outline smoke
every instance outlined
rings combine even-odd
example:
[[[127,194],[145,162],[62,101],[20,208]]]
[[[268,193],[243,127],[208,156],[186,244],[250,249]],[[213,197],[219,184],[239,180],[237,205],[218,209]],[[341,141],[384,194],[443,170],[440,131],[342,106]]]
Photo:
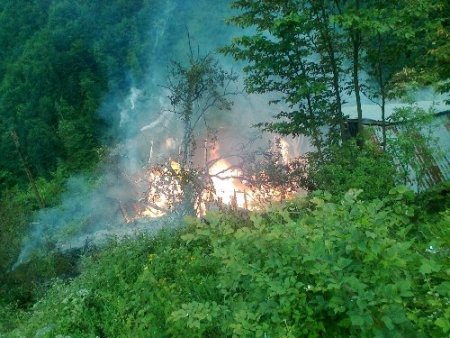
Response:
[[[235,30],[224,23],[224,19],[230,14],[227,1],[191,0],[157,0],[161,12],[157,17],[149,18],[149,37],[152,41],[149,66],[145,80],[133,84],[124,100],[118,99],[112,95],[108,96],[99,112],[100,116],[112,125],[118,144],[110,153],[100,175],[94,179],[87,177],[72,177],[67,182],[66,191],[62,198],[62,203],[56,207],[39,211],[30,226],[30,232],[24,240],[22,250],[13,269],[28,259],[36,249],[40,249],[51,243],[61,250],[81,247],[91,242],[99,243],[110,236],[125,236],[144,231],[152,233],[163,226],[163,220],[149,220],[139,223],[127,224],[126,210],[132,209],[134,204],[142,195],[147,187],[136,182],[133,177],[152,160],[156,161],[176,153],[181,139],[181,126],[176,116],[165,109],[168,105],[167,93],[161,85],[165,84],[169,59],[183,62],[187,58],[188,48],[187,29],[191,38],[191,46],[197,46],[202,55],[230,42]],[[261,133],[251,128],[251,125],[268,119],[274,109],[267,106],[268,98],[255,95],[239,95],[232,98],[234,104],[231,111],[210,115],[209,124],[219,130],[219,141],[224,141],[221,146],[222,156],[234,151],[251,138],[255,138]],[[223,69],[230,69],[236,66],[231,59],[217,56]],[[195,136],[200,138],[205,137],[200,130]]]
[[[163,112],[156,120],[145,126],[140,129],[141,131],[142,132],[153,129],[157,127],[161,127],[168,128],[168,123],[170,120],[170,115],[172,115],[171,113],[167,112]]]

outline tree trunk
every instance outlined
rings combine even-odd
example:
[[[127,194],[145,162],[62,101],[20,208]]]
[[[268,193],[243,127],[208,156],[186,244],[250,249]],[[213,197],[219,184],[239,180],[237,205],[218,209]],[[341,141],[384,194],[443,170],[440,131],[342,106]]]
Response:
[[[183,141],[182,147],[183,151],[181,161],[182,176],[181,177],[181,187],[183,192],[182,211],[182,216],[188,215],[195,216],[195,189],[191,174],[192,146],[192,129],[191,120],[193,108],[192,96],[192,87],[189,88],[190,94],[183,115],[184,127]]]
[[[192,144],[191,146],[192,138],[192,131],[191,122],[189,118],[186,118],[182,121],[184,121],[184,127],[182,145],[182,149],[181,167],[186,170],[188,166],[192,155]]]
[[[22,163],[27,176],[30,182],[31,186],[39,205],[41,209],[45,208],[45,204],[43,199],[38,190],[33,176],[30,169],[29,170],[28,164],[25,157],[20,148],[20,144],[18,136],[15,131],[11,131],[11,136],[15,145],[16,149],[18,153]]]
[[[359,72],[359,60],[360,38],[360,32],[357,30],[352,33],[353,55],[353,81],[356,103],[357,108],[358,130],[358,142],[364,141],[361,139],[363,130],[363,123],[362,119],[363,117],[362,110],[360,93]]]
[[[386,118],[385,113],[386,97],[384,80],[383,76],[382,63],[382,41],[380,33],[377,34],[378,46],[378,65],[377,65],[379,88],[380,86],[381,107],[382,129],[382,145],[384,152],[386,149]]]
[[[328,56],[332,73],[332,85],[335,98],[335,114],[339,124],[341,137],[341,141],[345,141],[347,132],[346,133],[345,120],[342,111],[342,101],[340,93],[339,75],[339,70],[338,63],[336,58],[336,54],[335,47],[333,43],[332,38],[328,31],[328,19],[329,17],[324,6],[323,2],[321,6],[322,26],[320,30],[323,41],[324,40],[326,48],[326,52]]]
[[[321,134],[319,128],[319,126],[317,126],[315,120],[312,126],[312,132],[311,136],[313,140],[314,144],[314,145],[317,149],[319,156],[321,156],[322,152],[322,141]],[[312,120],[313,118],[314,120],[314,110],[312,106],[312,95],[310,90],[308,87],[308,91],[306,96],[307,102],[308,112]],[[303,77],[307,77],[308,76],[307,72],[305,68],[305,66],[301,61],[300,65]]]
[[[364,142],[362,132],[363,134],[363,116],[361,102],[360,91],[359,74],[360,62],[359,57],[361,45],[361,32],[359,28],[352,28],[350,32],[351,36],[351,40],[353,49],[353,83],[355,95],[357,110],[358,130],[357,141],[359,146],[362,147]],[[359,10],[359,0],[356,0],[356,10]]]
[[[381,112],[382,118],[382,145],[384,152],[386,149],[387,138],[386,135],[386,125],[385,106],[385,99],[383,96],[382,98]]]

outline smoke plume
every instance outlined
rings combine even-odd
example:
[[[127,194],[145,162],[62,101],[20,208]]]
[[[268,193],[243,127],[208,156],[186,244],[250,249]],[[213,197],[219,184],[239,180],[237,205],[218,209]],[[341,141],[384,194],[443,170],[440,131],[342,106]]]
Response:
[[[112,149],[104,165],[95,179],[81,176],[73,177],[68,180],[61,204],[56,207],[39,211],[30,225],[30,232],[24,240],[22,250],[13,268],[26,261],[36,249],[41,249],[51,243],[61,250],[81,247],[93,242],[97,243],[105,240],[111,236],[125,236],[138,232],[153,232],[163,226],[163,220],[149,220],[136,224],[127,224],[126,212],[132,208],[132,203],[142,195],[146,187],[132,182],[134,175],[151,162],[157,162],[177,152],[181,136],[181,128],[178,118],[165,110],[168,105],[167,93],[163,87],[166,80],[169,60],[185,61],[189,51],[189,43],[200,55],[212,52],[230,42],[235,30],[223,22],[230,14],[227,1],[213,1],[157,0],[159,6],[162,10],[157,17],[148,18],[149,31],[148,35],[151,40],[151,49],[149,66],[145,80],[132,84],[125,99],[117,99],[114,94],[107,95],[99,113],[115,133],[114,138],[119,141],[116,147]],[[260,134],[257,130],[251,129],[252,124],[266,120],[271,114],[266,98],[254,95],[250,96],[239,95],[232,98],[234,104],[231,111],[210,116],[210,124],[219,131],[222,155],[233,152],[250,139]],[[238,70],[239,66],[223,56],[216,55],[222,68]],[[200,129],[196,136],[200,138],[205,137]]]

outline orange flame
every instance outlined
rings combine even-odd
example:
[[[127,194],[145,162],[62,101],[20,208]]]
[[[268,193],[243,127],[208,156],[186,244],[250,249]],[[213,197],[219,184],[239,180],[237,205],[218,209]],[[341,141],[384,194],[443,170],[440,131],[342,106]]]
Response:
[[[213,183],[216,197],[221,200],[221,202],[227,205],[235,204],[237,207],[249,209],[249,204],[250,194],[241,180],[242,174],[241,170],[232,167],[230,163],[224,159],[220,159],[211,166],[209,170],[209,174]]]
[[[251,210],[258,210],[264,207],[268,201],[279,201],[291,197],[295,193],[285,191],[285,189],[276,189],[270,186],[261,187],[247,186],[244,179],[242,170],[234,166],[228,161],[220,157],[217,144],[214,148],[206,150],[205,157],[206,161],[208,152],[213,159],[208,162],[213,164],[209,166],[207,173],[211,179],[213,189],[205,187],[196,204],[198,216],[202,216],[206,213],[207,205],[211,202],[222,203],[233,207]],[[174,206],[182,200],[181,175],[182,169],[176,161],[170,161],[170,168],[156,167],[150,168],[147,179],[149,184],[149,188],[142,200],[142,209],[137,215],[143,217],[158,218],[163,216],[172,211]],[[272,150],[279,153],[283,164],[288,165],[290,161],[289,152],[289,143],[281,138],[276,140],[275,148]],[[167,147],[172,146],[172,140],[168,138],[165,142]]]

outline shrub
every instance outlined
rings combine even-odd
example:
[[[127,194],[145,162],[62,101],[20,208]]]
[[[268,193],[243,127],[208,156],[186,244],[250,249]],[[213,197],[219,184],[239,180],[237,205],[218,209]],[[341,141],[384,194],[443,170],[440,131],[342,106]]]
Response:
[[[442,230],[437,238],[434,229],[445,228],[449,221],[449,211],[444,211],[430,224],[419,221],[413,193],[404,187],[397,187],[381,200],[364,201],[360,199],[361,191],[352,190],[336,203],[330,194],[317,192],[306,198],[261,214],[255,213],[248,218],[227,212],[207,215],[204,220],[190,219],[186,228],[162,232],[154,238],[143,238],[120,245],[112,245],[101,253],[93,255],[86,261],[83,274],[70,284],[56,283],[49,295],[37,304],[14,335],[54,337],[58,335],[83,336],[227,337],[378,336],[445,336],[449,331],[449,253],[448,230]]]
[[[357,145],[355,139],[341,145],[329,147],[321,153],[314,153],[309,156],[306,178],[306,186],[311,190],[324,190],[328,191],[337,198],[341,198],[349,189],[361,189],[362,193],[360,197],[364,199],[379,198],[385,197],[394,186],[396,182],[396,169],[390,156],[369,142],[366,142],[365,147],[362,149]]]

